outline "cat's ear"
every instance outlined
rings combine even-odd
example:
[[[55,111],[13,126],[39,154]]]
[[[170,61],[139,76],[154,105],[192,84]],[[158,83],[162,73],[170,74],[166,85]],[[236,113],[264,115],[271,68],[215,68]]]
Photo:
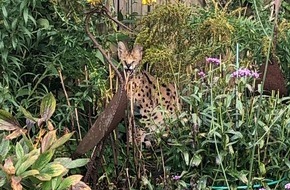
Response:
[[[124,60],[127,56],[128,54],[128,50],[126,46],[123,42],[118,42],[118,56],[120,60]]]
[[[132,51],[132,54],[134,57],[135,58],[139,61],[143,60],[142,59],[143,51],[143,47],[141,45],[137,44],[138,45],[135,45]]]

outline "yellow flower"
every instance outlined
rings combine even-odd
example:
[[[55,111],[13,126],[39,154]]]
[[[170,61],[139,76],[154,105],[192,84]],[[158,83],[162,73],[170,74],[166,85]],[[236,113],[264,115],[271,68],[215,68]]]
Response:
[[[142,0],[142,4],[145,5],[150,5],[157,2],[155,1],[157,0]]]
[[[90,4],[95,6],[96,5],[101,3],[103,1],[101,0],[87,0],[88,4],[89,2]]]

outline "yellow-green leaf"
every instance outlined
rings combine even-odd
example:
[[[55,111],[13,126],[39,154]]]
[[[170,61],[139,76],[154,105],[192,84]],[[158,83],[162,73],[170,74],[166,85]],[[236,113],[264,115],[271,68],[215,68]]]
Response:
[[[56,140],[50,148],[51,149],[55,149],[62,145],[70,139],[73,134],[73,131],[72,133],[68,133],[64,135],[60,138]]]
[[[16,143],[16,149],[15,147],[16,152],[16,156],[18,160],[22,158],[22,156],[23,158],[25,154],[23,148],[19,142]]]
[[[20,177],[25,178],[29,176],[34,176],[39,174],[39,171],[37,170],[27,170],[29,171],[23,172],[20,176]]]
[[[34,176],[41,181],[47,181],[51,180],[52,177],[48,174],[44,173],[41,173],[37,175]]]
[[[63,190],[67,189],[71,186],[76,184],[81,180],[83,176],[81,175],[73,175],[71,176],[70,176],[64,179],[60,185],[57,189],[58,190]]]
[[[50,176],[51,177],[56,177],[66,173],[67,171],[67,170],[63,165],[56,163],[50,163],[46,165],[40,172],[42,174],[46,174]]]
[[[41,154],[36,161],[32,166],[33,169],[41,170],[42,169],[49,163],[51,159],[54,154],[54,151],[52,150],[48,150],[50,151],[47,151]]]
[[[56,101],[53,95],[51,94],[53,93],[48,93],[42,100],[40,107],[40,113],[41,117],[45,119],[46,120],[50,119],[50,118],[54,112],[55,110],[56,105]]]
[[[19,167],[16,172],[16,175],[20,175],[28,169],[37,159],[39,155],[35,155],[30,157],[22,163]]]

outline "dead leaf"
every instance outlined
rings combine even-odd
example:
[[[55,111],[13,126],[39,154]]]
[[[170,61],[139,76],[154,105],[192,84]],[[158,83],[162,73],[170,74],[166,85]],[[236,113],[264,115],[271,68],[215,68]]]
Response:
[[[5,137],[6,140],[10,140],[18,137],[21,135],[26,133],[28,131],[25,129],[20,128],[16,130],[12,132],[12,133]]]
[[[11,186],[13,190],[22,190],[23,188],[20,182],[21,182],[21,177],[12,176],[11,181]]]
[[[91,190],[91,188],[83,182],[81,181],[71,187],[71,190]]]
[[[9,175],[14,175],[16,171],[15,166],[14,168],[13,162],[11,158],[12,157],[10,157],[6,159],[4,165],[4,171]]]

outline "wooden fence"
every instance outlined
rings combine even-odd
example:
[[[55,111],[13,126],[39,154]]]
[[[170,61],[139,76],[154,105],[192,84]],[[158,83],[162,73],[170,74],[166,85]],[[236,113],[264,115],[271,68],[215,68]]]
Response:
[[[114,2],[115,8],[119,13],[119,11],[124,15],[129,15],[133,13],[140,16],[149,14],[147,13],[151,11],[152,11],[156,5],[167,4],[171,3],[182,2],[189,5],[202,5],[204,1],[205,0],[185,0],[181,1],[171,0],[156,0],[156,3],[154,3],[151,5],[144,5],[142,4],[142,0],[113,0]]]

